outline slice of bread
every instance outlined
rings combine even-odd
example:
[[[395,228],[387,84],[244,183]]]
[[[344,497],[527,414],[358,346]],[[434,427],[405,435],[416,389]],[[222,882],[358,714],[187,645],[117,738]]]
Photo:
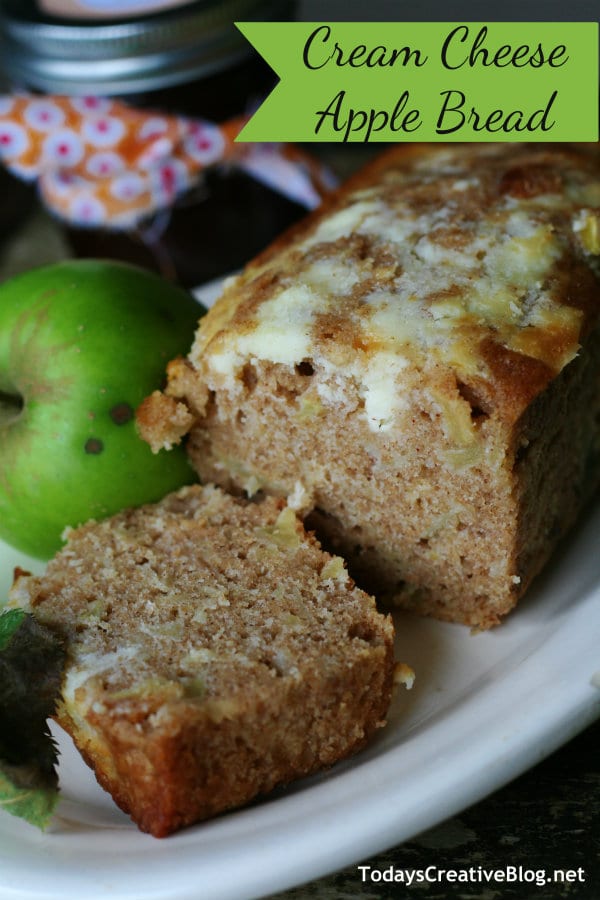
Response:
[[[66,638],[69,659],[57,716],[104,787],[143,830],[159,836],[244,803],[282,784],[327,766],[358,749],[384,723],[393,681],[393,627],[390,619],[377,613],[373,599],[353,586],[341,559],[325,554],[288,506],[271,498],[259,503],[236,500],[213,486],[194,486],[170,495],[159,503],[123,512],[98,524],[91,522],[71,532],[67,543],[40,578],[22,574],[15,582],[11,598]]]
[[[138,412],[140,431],[156,450],[186,437],[188,453],[201,478],[237,491],[297,494],[319,535],[345,557],[360,586],[421,613],[482,628],[497,624],[522,595],[575,520],[600,481],[600,148],[596,145],[479,144],[445,145],[397,145],[355,178],[328,203],[255,260],[226,289],[201,323],[189,357],[170,363],[166,390],[147,399]]]

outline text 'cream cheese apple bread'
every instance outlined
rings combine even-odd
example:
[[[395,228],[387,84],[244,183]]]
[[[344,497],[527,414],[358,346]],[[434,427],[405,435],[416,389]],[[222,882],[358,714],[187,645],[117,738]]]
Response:
[[[169,495],[159,503],[125,511],[99,523],[91,522],[69,533],[67,544],[39,578],[22,573],[13,586],[11,599],[64,638],[68,656],[57,717],[103,785],[141,829],[159,837],[207,817],[242,804],[286,782],[320,769],[359,749],[385,720],[394,677],[392,619],[377,613],[373,599],[354,586],[340,558],[326,554],[290,508],[279,499],[267,498],[261,503],[235,499],[215,487],[196,485]]]
[[[200,325],[189,357],[171,362],[166,390],[146,400],[137,414],[140,431],[156,450],[174,445],[186,434],[189,455],[201,478],[238,490],[293,496],[322,536],[344,555],[359,583],[423,614],[484,628],[496,625],[528,587],[595,488],[599,478],[600,153],[597,145],[473,144],[395,146],[226,285],[223,295]]]

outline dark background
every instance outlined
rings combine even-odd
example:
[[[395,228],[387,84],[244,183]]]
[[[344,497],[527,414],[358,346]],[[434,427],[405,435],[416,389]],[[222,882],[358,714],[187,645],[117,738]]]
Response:
[[[441,0],[422,0],[418,2],[408,2],[401,0],[305,0],[299,3],[299,17],[308,21],[329,18],[335,21],[474,21],[598,21],[600,14],[600,4],[595,0],[504,0],[500,2],[478,2],[474,0],[455,0],[448,2]]]

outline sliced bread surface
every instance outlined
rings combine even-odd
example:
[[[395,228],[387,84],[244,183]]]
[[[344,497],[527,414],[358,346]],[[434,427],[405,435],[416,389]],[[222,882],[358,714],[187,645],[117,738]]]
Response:
[[[328,766],[360,748],[385,718],[393,679],[392,621],[376,611],[373,599],[354,586],[341,559],[326,554],[282,500],[238,501],[211,485],[187,487],[156,504],[125,511],[100,523],[91,522],[71,532],[67,543],[40,578],[22,574],[13,586],[12,599],[67,638],[69,661],[57,717],[105,787],[142,830],[160,836],[246,802],[278,785]]]

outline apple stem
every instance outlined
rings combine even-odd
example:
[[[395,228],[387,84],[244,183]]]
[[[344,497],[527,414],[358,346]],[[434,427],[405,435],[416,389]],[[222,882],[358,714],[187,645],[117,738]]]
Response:
[[[10,393],[0,390],[0,425],[10,424],[14,420],[18,418],[22,411],[24,404],[22,396]]]

